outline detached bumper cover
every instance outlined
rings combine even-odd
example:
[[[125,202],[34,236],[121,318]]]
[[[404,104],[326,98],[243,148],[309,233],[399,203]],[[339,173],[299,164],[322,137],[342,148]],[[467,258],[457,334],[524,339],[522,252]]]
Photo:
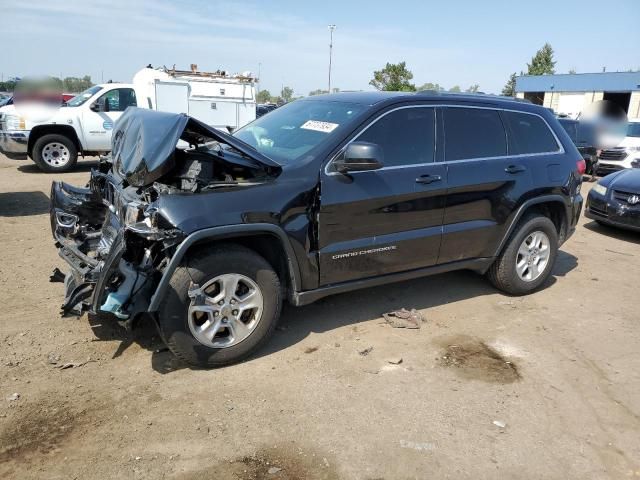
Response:
[[[127,328],[138,314],[148,311],[150,299],[168,249],[172,249],[182,239],[182,233],[176,229],[157,229],[155,222],[147,212],[135,189],[125,190],[115,177],[93,170],[88,188],[78,188],[62,182],[53,182],[51,191],[50,218],[51,228],[60,257],[70,266],[68,273],[64,275],[65,295],[62,312],[80,314],[86,310],[92,313],[105,312],[112,314]],[[57,272],[52,277],[52,281],[60,281],[61,273]]]
[[[50,218],[52,232],[58,248],[59,256],[71,267],[65,278],[65,299],[62,306],[63,314],[74,313],[78,314],[87,309],[94,313],[99,309],[100,295],[94,295],[95,290],[102,293],[125,250],[124,231],[120,226],[118,219],[99,201],[91,190],[73,187],[62,182],[53,182],[51,193]],[[106,238],[101,230],[78,232],[84,224],[105,225],[110,227],[107,231],[116,232],[114,238]],[[104,255],[99,258],[96,254],[99,248],[104,248]]]

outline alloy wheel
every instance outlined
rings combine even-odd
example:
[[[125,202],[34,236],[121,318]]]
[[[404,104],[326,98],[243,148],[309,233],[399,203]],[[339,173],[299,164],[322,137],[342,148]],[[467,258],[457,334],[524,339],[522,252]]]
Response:
[[[193,335],[200,343],[213,348],[226,348],[240,343],[253,332],[260,321],[264,307],[264,298],[258,285],[250,278],[244,275],[230,273],[217,276],[204,284],[194,292],[190,291],[191,302],[188,311],[188,324]]]
[[[525,237],[518,250],[516,260],[516,271],[520,279],[526,282],[534,281],[542,275],[546,268],[550,257],[550,241],[548,236],[542,231],[534,231]]]

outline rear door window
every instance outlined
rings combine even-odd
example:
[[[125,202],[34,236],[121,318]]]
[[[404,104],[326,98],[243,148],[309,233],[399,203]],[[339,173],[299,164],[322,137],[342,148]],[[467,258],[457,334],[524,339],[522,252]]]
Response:
[[[504,156],[507,154],[507,144],[505,130],[498,111],[493,109],[455,108],[444,108],[445,142],[445,157],[447,161]]]
[[[430,107],[411,107],[409,108],[402,108],[384,115],[367,128],[356,140],[378,144],[382,148],[384,156],[383,162],[385,167],[394,166],[412,165],[430,163],[434,161],[435,138],[435,109]]]
[[[511,155],[524,154],[547,153],[559,151],[559,147],[552,132],[544,120],[536,115],[507,111],[502,113],[510,127],[509,144],[509,151]]]

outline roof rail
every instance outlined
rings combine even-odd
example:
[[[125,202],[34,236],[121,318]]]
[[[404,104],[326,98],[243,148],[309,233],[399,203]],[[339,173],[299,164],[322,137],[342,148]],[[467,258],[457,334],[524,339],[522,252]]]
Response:
[[[416,92],[416,94],[431,94],[438,95],[442,94],[451,95],[470,96],[489,97],[496,98],[504,100],[513,101],[524,103],[532,103],[530,100],[522,98],[512,97],[502,95],[498,95],[490,93],[480,92],[452,92],[432,90],[421,90]]]

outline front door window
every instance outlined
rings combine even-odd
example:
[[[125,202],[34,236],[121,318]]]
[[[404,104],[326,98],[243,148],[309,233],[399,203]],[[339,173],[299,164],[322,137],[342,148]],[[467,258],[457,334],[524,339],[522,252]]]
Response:
[[[102,111],[109,112],[123,112],[128,106],[137,106],[135,91],[130,88],[119,88],[108,91],[98,99],[98,103],[100,106]]]

